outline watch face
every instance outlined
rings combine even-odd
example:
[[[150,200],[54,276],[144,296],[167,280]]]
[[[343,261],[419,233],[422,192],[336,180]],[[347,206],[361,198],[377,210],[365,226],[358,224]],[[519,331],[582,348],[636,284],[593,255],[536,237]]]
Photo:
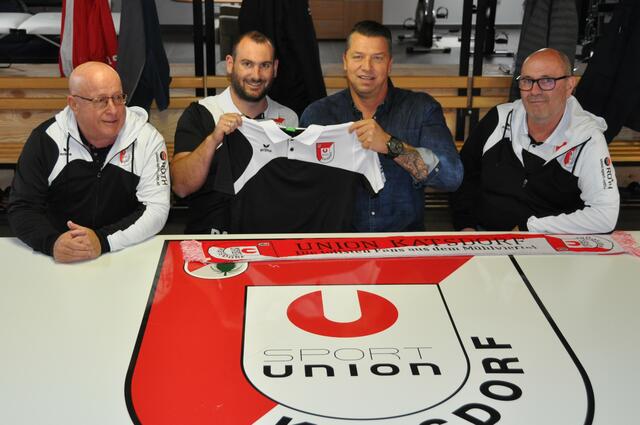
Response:
[[[402,142],[394,137],[392,137],[387,144],[390,156],[396,157],[397,156],[403,153],[404,149]]]

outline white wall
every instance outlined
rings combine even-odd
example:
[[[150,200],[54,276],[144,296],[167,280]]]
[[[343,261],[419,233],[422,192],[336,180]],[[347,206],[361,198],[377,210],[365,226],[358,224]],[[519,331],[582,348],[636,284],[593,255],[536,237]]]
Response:
[[[387,25],[401,25],[405,19],[409,17],[414,18],[417,0],[383,0],[383,23]],[[523,0],[497,0],[498,6],[497,5],[496,25],[520,25],[522,22],[523,6]],[[461,25],[463,8],[463,0],[434,0],[434,11],[439,7],[446,7],[449,12],[448,19],[437,19],[436,25]]]

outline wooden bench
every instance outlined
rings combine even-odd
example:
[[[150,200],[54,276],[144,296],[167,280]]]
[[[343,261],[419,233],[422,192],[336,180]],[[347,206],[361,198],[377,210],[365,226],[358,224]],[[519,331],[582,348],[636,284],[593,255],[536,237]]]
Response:
[[[0,149],[0,167],[9,168],[15,166],[23,144],[33,128],[66,105],[67,79],[58,77],[0,77]],[[480,110],[482,115],[491,107],[507,101],[511,78],[504,76],[482,77],[430,76],[395,76],[391,78],[396,87],[429,92],[442,106],[447,124],[451,130],[455,129],[456,112],[458,108],[467,109],[476,108]],[[173,139],[178,118],[186,106],[199,99],[194,94],[194,89],[225,89],[229,84],[229,79],[225,76],[192,77],[178,76],[172,78],[171,88],[171,100],[169,108],[162,112],[152,109],[150,121],[164,136],[168,146],[170,158],[173,152]],[[640,165],[640,140],[620,140],[612,141],[609,147],[613,162],[619,165]],[[334,91],[348,87],[345,76],[326,76],[325,81],[328,91]],[[458,95],[459,89],[467,89],[467,96]],[[473,96],[472,89],[479,89],[480,93]],[[459,150],[463,141],[456,141],[456,145]]]

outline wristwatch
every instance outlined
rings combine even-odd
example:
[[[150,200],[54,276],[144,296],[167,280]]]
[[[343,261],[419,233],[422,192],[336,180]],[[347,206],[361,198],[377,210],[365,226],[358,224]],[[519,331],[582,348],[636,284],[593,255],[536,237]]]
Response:
[[[386,155],[389,159],[393,159],[397,157],[405,152],[404,145],[402,141],[393,136],[392,135],[386,144],[388,151]]]

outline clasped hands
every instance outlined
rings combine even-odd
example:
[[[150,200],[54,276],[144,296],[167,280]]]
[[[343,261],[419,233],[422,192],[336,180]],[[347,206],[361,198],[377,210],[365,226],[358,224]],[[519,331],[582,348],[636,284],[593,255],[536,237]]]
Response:
[[[67,223],[69,230],[59,236],[55,243],[53,249],[53,256],[56,262],[65,263],[70,263],[88,260],[96,258],[101,255],[101,246],[99,238],[93,230],[89,228],[81,226],[69,220]]]

